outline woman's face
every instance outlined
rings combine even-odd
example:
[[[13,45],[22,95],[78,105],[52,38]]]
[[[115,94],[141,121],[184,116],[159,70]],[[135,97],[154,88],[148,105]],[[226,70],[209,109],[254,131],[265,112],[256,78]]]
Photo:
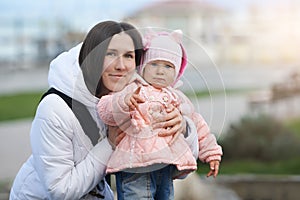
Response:
[[[129,35],[123,32],[114,35],[111,40],[108,46],[104,60],[102,77],[102,81],[104,85],[108,90],[113,91],[119,91],[123,89],[128,83],[132,76],[134,72],[136,67],[135,58],[135,49],[133,41]]]

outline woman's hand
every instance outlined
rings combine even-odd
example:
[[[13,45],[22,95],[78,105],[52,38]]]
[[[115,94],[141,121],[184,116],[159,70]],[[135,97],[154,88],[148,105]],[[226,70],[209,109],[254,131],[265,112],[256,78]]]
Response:
[[[211,176],[212,174],[215,179],[217,175],[218,175],[220,163],[218,160],[214,160],[209,162],[210,167],[210,171],[208,172],[207,177]]]
[[[173,136],[173,137],[169,144],[171,145],[178,137],[181,134],[185,134],[186,128],[186,122],[185,120],[178,109],[173,106],[170,106],[167,110],[167,114],[160,117],[155,121],[157,122],[153,124],[153,128],[162,128],[166,129],[159,133],[159,136],[164,137],[169,136]]]
[[[117,146],[124,137],[126,133],[125,134],[126,129],[130,126],[130,120],[129,120],[125,122],[120,126],[108,126],[108,140],[113,149]]]

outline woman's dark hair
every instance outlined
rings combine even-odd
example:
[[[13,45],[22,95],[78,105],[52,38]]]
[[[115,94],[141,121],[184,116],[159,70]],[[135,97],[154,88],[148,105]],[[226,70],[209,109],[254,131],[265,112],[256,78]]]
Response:
[[[104,21],[96,25],[89,31],[84,40],[80,51],[79,58],[79,64],[82,70],[85,83],[90,92],[96,96],[100,97],[100,94],[103,95],[103,91],[101,91],[102,80],[100,79],[102,74],[104,58],[109,44],[111,39],[114,35],[122,32],[126,32],[130,36],[133,41],[135,49],[135,58],[136,66],[140,66],[141,59],[143,52],[142,38],[140,34],[137,29],[133,26],[129,24],[124,22]]]

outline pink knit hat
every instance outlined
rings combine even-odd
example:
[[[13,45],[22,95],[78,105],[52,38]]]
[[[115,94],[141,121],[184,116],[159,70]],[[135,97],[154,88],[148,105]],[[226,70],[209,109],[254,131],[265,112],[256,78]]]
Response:
[[[179,80],[183,73],[187,65],[187,57],[186,52],[182,44],[182,30],[176,30],[170,33],[166,32],[160,32],[156,33],[149,30],[149,32],[144,38],[144,48],[145,52],[143,62],[139,72],[141,75],[143,71],[146,64],[152,61],[156,60],[160,60],[167,61],[171,63],[175,66],[175,74],[176,78],[173,85]]]

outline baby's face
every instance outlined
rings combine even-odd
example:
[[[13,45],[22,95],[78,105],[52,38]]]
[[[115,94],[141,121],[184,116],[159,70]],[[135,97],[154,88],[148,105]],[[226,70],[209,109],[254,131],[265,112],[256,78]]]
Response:
[[[143,77],[148,83],[157,88],[163,88],[171,85],[175,80],[175,66],[171,63],[167,61],[157,60],[156,61],[152,61],[146,64],[145,69],[144,67]]]

